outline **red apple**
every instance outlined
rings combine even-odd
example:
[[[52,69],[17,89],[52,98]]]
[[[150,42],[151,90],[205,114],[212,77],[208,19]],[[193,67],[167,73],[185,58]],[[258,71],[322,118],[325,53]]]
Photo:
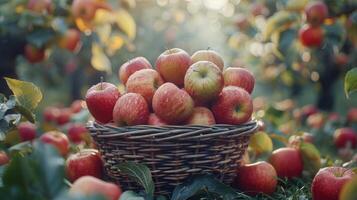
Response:
[[[246,69],[242,68],[234,68],[228,67],[223,73],[224,81],[224,85],[227,86],[231,85],[234,86],[240,87],[244,89],[249,93],[251,94],[253,90],[255,82],[255,79],[252,73]]]
[[[324,126],[325,122],[325,118],[323,114],[321,113],[317,113],[310,115],[307,119],[307,125],[313,128],[318,129],[322,128]]]
[[[149,105],[151,105],[153,96],[158,87],[162,85],[164,82],[162,78],[158,72],[152,69],[143,69],[141,70],[136,72],[131,75],[126,83],[126,89],[128,93],[137,93],[143,96]]]
[[[302,107],[301,111],[303,116],[306,117],[307,117],[313,114],[318,113],[318,108],[317,110],[316,106],[312,105],[304,105],[306,106]]]
[[[357,144],[357,133],[351,128],[350,128],[344,127],[346,128],[341,128],[337,129],[334,133],[334,142],[336,147],[339,148],[349,147],[352,148],[356,148]]]
[[[35,12],[41,13],[45,12],[50,13],[52,12],[52,4],[51,0],[29,0],[27,3],[27,8],[32,11]]]
[[[208,108],[202,107],[195,107],[192,114],[188,119],[186,122],[186,124],[193,125],[211,125],[215,124],[215,119],[213,114]]]
[[[36,135],[36,126],[33,124],[29,122],[21,122],[18,126],[18,130],[21,141],[29,141],[35,139]]]
[[[83,149],[79,152],[71,155],[67,158],[66,163],[66,174],[68,179],[72,182],[73,182],[79,178],[85,176],[92,176],[98,178],[102,178],[103,174],[103,163],[99,154],[98,150],[94,149]]]
[[[235,124],[235,125],[244,123],[250,120],[253,110],[253,105],[252,100],[248,92],[241,88],[234,86],[228,86],[224,87],[217,100],[213,105],[212,108],[213,113],[217,122],[218,123],[231,124]]]
[[[39,49],[29,44],[27,44],[24,51],[25,57],[30,63],[37,63],[43,61],[45,58],[45,50],[43,49]]]
[[[107,123],[113,120],[113,110],[116,102],[120,96],[120,94],[118,88],[114,85],[110,83],[105,82],[101,82],[91,87],[87,92],[85,99],[88,109],[91,114],[98,122],[103,123]]]
[[[66,108],[62,109],[61,109],[56,119],[57,124],[59,125],[63,125],[69,122],[70,122],[70,120],[72,113],[70,109]]]
[[[186,91],[180,89],[175,85],[171,83],[165,83],[159,87],[155,93],[153,97],[153,109],[156,115],[160,118],[170,123],[176,124],[184,121],[190,117],[193,111],[194,103],[192,99]]]
[[[83,108],[84,101],[82,100],[75,100],[75,102],[74,100],[70,106],[70,109],[72,113],[79,113]]]
[[[59,41],[59,46],[62,48],[64,48],[72,52],[76,51],[80,48],[81,44],[80,38],[81,34],[80,31],[77,30],[72,28],[73,29],[69,29],[62,37]]]
[[[207,61],[198,61],[190,66],[185,75],[184,82],[185,89],[195,101],[203,103],[210,102],[217,98],[223,87],[224,82],[222,74],[220,70],[216,65],[211,62]]]
[[[165,122],[165,121],[159,118],[155,113],[151,113],[149,116],[148,121],[148,125],[159,126],[169,125]]]
[[[234,186],[235,186],[242,191],[250,195],[256,195],[259,193],[263,193],[269,195],[273,194],[276,188],[277,184],[277,174],[275,170],[272,165],[264,161],[260,161],[252,164],[247,164],[242,166],[238,168],[236,177],[234,181]]]
[[[347,114],[347,121],[350,122],[357,122],[357,108],[350,108]]]
[[[5,152],[4,151],[0,151],[0,166],[2,166],[8,163],[9,163],[9,158]]]
[[[156,63],[157,70],[163,78],[164,80],[175,84],[178,86],[182,86],[184,83],[184,78],[187,70],[190,66],[192,62],[191,58],[187,52],[181,49],[177,48],[173,48],[165,51],[157,58]]]
[[[131,60],[130,60],[122,65],[121,66],[119,70],[119,78],[122,84],[123,83],[125,85],[130,76],[135,72],[144,69],[151,69],[152,67],[150,63],[146,58],[142,57],[137,57]]]
[[[339,200],[339,195],[342,188],[346,183],[347,182],[352,179],[354,175],[353,171],[342,167],[327,167],[325,168],[319,170],[319,171],[314,178],[312,184],[311,188],[313,199],[314,200]]]
[[[113,114],[113,118],[115,123],[120,126],[130,126],[135,125],[146,124],[150,113],[148,105],[144,97],[139,94],[133,93],[127,93],[125,94],[119,98],[114,107]]]
[[[71,187],[69,191],[70,194],[78,194],[87,195],[100,194],[104,196],[107,200],[118,200],[121,195],[122,191],[120,187],[120,186],[100,180],[100,179],[90,176],[83,176],[75,181]]]
[[[304,46],[309,47],[320,47],[323,41],[324,37],[324,33],[322,28],[320,27],[313,27],[308,25],[304,25],[299,31],[299,37],[300,41]]]
[[[88,131],[84,125],[79,123],[74,123],[76,124],[70,124],[69,127],[68,132],[67,134],[70,141],[77,144],[84,140],[84,139],[88,133]]]
[[[340,115],[338,113],[334,112],[333,112],[329,114],[328,119],[329,121],[334,122],[341,120],[340,119]]]
[[[46,107],[44,110],[43,115],[44,121],[48,122],[52,122],[56,121],[56,120],[60,113],[60,109],[59,109],[55,107]]]
[[[199,61],[209,61],[216,65],[220,70],[221,71],[223,70],[224,66],[224,62],[222,58],[216,51],[212,50],[198,50],[200,51],[196,51],[191,57],[192,61],[192,63],[195,63]]]
[[[72,4],[71,10],[74,17],[76,18],[80,18],[86,21],[90,21],[94,19],[97,9],[102,9],[111,10],[110,6],[105,2],[104,1],[90,0],[74,0]]]
[[[57,131],[50,131],[45,133],[40,137],[40,139],[41,141],[45,143],[53,145],[59,152],[62,156],[66,156],[68,154],[69,150],[69,142],[68,138],[64,133]]]
[[[303,170],[303,163],[302,158],[300,153],[297,149],[289,147],[283,147],[285,148],[280,148],[272,152],[272,154],[270,157],[269,161],[274,167],[279,177],[285,177],[289,178],[302,176],[301,175]]]
[[[325,3],[321,1],[316,1],[309,3],[305,9],[306,19],[308,23],[314,26],[318,26],[321,25],[328,16],[328,9]]]

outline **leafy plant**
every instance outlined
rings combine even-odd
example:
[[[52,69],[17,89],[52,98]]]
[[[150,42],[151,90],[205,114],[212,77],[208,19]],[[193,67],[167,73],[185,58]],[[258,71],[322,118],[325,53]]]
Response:
[[[354,68],[350,70],[346,73],[345,79],[345,83],[344,86],[346,95],[348,98],[350,94],[356,91],[357,91],[357,68]]]

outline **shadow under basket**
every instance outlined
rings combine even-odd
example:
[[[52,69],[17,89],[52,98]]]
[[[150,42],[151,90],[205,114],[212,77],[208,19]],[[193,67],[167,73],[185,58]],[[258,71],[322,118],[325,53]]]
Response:
[[[239,164],[241,159],[247,148],[251,134],[256,130],[258,126],[256,121],[251,121],[241,125],[216,124],[211,126],[192,125],[178,126],[155,126],[143,125],[123,127],[116,127],[108,125],[103,125],[93,122],[89,122],[87,127],[99,149],[105,162],[105,170],[110,179],[121,184],[124,190],[138,190],[142,189],[137,184],[121,174],[116,166],[120,163],[129,161],[144,164],[150,168],[155,184],[155,193],[158,194],[168,195],[173,191],[174,187],[182,183],[187,178],[193,175],[204,173],[208,173],[212,174],[219,180],[227,184],[231,183],[235,175],[236,169]]]

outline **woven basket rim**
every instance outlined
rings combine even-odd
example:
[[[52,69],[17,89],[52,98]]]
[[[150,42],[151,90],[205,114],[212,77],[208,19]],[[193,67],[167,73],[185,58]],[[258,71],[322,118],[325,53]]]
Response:
[[[223,136],[227,138],[233,138],[254,132],[258,127],[257,120],[251,120],[251,121],[238,125],[224,124],[202,125],[167,125],[163,126],[143,125],[129,126],[119,127],[111,125],[103,124],[105,125],[92,121],[87,122],[87,127],[91,134],[100,138],[110,138],[114,139],[119,138],[124,138],[132,140],[147,140],[159,142],[161,141],[176,140],[208,139],[214,137]]]

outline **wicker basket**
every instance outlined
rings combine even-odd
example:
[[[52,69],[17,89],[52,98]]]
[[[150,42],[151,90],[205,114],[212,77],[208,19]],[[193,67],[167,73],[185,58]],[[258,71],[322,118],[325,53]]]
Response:
[[[88,128],[104,159],[106,173],[112,180],[120,182],[124,189],[137,190],[138,186],[126,177],[120,174],[120,172],[115,166],[121,162],[130,161],[138,162],[147,165],[151,170],[155,184],[156,193],[165,195],[172,191],[175,186],[181,183],[188,177],[195,174],[206,173],[214,174],[216,178],[228,184],[232,182],[235,172],[237,166],[248,145],[250,136],[257,128],[257,124],[255,120],[242,125],[232,125],[218,124],[211,126],[199,126],[195,125],[185,126],[168,126],[158,127],[145,125],[126,127],[117,127],[89,122]]]

